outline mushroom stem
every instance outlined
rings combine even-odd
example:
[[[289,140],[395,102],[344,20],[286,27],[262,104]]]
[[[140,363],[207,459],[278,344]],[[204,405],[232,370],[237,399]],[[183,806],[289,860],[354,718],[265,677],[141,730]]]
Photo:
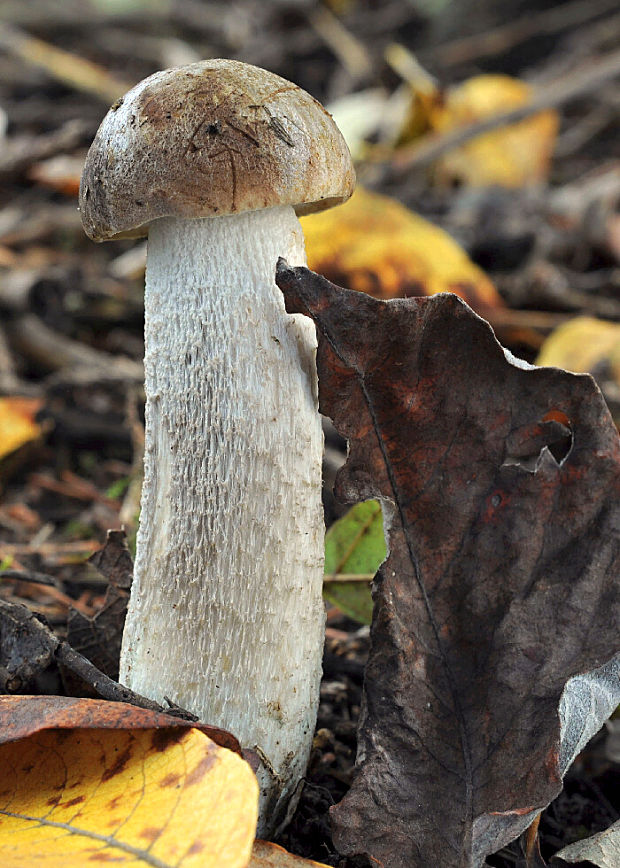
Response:
[[[292,207],[280,206],[231,216],[196,219],[160,218],[149,227],[145,307],[146,430],[145,473],[133,586],[123,639],[120,679],[132,689],[161,702],[167,696],[208,722],[231,730],[245,747],[257,747],[273,769],[260,768],[261,812],[258,835],[269,834],[306,769],[317,712],[324,616],[321,593],[323,569],[323,521],[321,503],[322,432],[317,406],[314,329],[306,318],[288,316],[273,277],[278,255],[297,265],[305,262],[302,230]]]

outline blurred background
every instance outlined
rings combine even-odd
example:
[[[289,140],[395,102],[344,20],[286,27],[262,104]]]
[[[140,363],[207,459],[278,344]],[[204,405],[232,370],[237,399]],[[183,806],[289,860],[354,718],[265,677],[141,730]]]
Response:
[[[107,528],[125,526],[131,545],[138,517],[143,437],[142,332],[145,243],[125,241],[95,246],[82,234],[76,195],[85,154],[109,105],[137,82],[156,70],[212,57],[230,57],[264,67],[299,84],[326,105],[345,134],[356,161],[360,188],[348,205],[303,219],[310,266],[342,285],[383,298],[455,291],[490,322],[501,342],[529,361],[593,373],[617,422],[620,418],[620,12],[618,0],[274,0],[0,0],[0,572],[0,594],[40,611],[62,633],[69,605],[90,616],[100,606],[106,582],[83,562],[104,541]],[[333,781],[344,787],[350,776],[365,634],[348,633],[332,613],[331,651],[349,659],[349,672],[338,671],[342,689],[328,686],[326,703],[351,725],[323,745]],[[344,457],[343,444],[326,422],[325,502],[328,525],[343,511],[331,496],[331,482]],[[619,816],[607,798],[592,797],[583,781],[582,797],[602,829]],[[551,851],[567,842],[564,819],[544,831]],[[15,569],[52,577],[47,585],[12,578]],[[315,822],[319,807],[309,802],[307,823]],[[324,851],[305,852],[325,860]]]

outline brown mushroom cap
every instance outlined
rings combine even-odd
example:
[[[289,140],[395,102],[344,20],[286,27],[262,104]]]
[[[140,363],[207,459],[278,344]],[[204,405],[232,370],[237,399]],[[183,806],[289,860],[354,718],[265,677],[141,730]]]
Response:
[[[163,216],[210,217],[289,204],[301,215],[327,208],[346,200],[354,189],[355,175],[347,145],[329,113],[307,92],[271,72],[233,60],[209,60],[156,73],[143,81],[110,108],[99,129],[87,157],[80,189],[80,208],[85,232],[95,241],[148,235],[148,223]]]

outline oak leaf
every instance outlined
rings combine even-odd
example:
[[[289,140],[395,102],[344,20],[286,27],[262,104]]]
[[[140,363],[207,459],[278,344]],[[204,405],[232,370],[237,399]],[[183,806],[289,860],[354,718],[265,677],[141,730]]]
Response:
[[[489,326],[452,295],[384,302],[339,288],[302,268],[290,269],[281,260],[277,278],[289,312],[311,315],[318,329],[319,406],[349,443],[348,459],[336,481],[336,494],[345,501],[379,498],[383,506],[389,553],[375,580],[370,657],[365,677],[356,773],[352,788],[332,813],[334,844],[345,855],[364,854],[387,868],[480,868],[486,856],[516,837],[560,791],[562,776],[575,755],[620,701],[620,443],[604,400],[590,376],[534,367],[514,358],[497,343]]]

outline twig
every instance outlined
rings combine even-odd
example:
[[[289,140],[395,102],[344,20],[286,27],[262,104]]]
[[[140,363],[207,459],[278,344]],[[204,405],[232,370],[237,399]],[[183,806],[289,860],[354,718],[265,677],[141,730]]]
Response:
[[[27,211],[19,205],[9,205],[0,213],[0,243],[7,245],[24,246],[33,242],[40,242],[62,231],[68,234],[83,233],[79,215],[74,203],[68,204],[49,203],[45,205],[41,203],[33,213]],[[5,305],[7,292],[6,279],[0,289],[0,301]],[[22,288],[16,292],[23,299],[27,297],[28,289]],[[24,282],[16,278],[12,283],[20,284]],[[26,267],[32,276],[33,270]],[[16,270],[6,275],[17,274]],[[29,307],[27,302],[23,307]],[[13,306],[9,300],[9,307]]]
[[[354,582],[369,583],[374,579],[375,573],[360,574],[338,573],[334,573],[325,576],[323,581],[325,585],[347,582]]]
[[[37,137],[22,137],[6,141],[0,154],[0,179],[17,175],[23,172],[34,163],[74,149],[81,144],[92,131],[89,125],[79,120],[70,120],[59,129],[48,134]]]
[[[437,80],[421,64],[414,53],[400,43],[392,42],[386,48],[384,54],[385,59],[388,64],[399,77],[418,93],[433,95],[437,92],[438,86]]]
[[[596,88],[606,81],[620,74],[620,51],[614,51],[586,67],[581,67],[564,77],[538,89],[529,102],[509,111],[494,115],[472,124],[452,130],[441,136],[426,136],[418,142],[403,147],[396,151],[392,159],[392,164],[397,173],[430,163],[449,151],[480,135],[510,124],[516,123],[538,112],[561,105]]]
[[[370,75],[372,71],[372,61],[364,45],[348,31],[336,16],[326,6],[318,6],[308,13],[309,22],[315,31],[327,45],[349,73],[353,79],[358,80]]]
[[[23,570],[7,569],[0,572],[0,579],[8,579],[34,583],[49,586],[58,587],[59,583],[58,579],[46,573],[43,573],[32,570]]]
[[[57,661],[95,690],[100,697],[107,700],[128,703],[135,706],[163,713],[193,721],[197,720],[196,716],[176,706],[167,708],[134,692],[128,688],[112,680],[98,669],[89,660],[74,649],[66,641],[60,641],[55,654]]]
[[[7,543],[0,540],[0,557],[16,556],[15,557],[37,554],[44,558],[85,556],[92,554],[102,546],[95,540],[81,540],[76,542],[55,543],[45,542],[40,544],[28,543]]]
[[[62,496],[84,501],[101,503],[117,513],[120,508],[120,502],[107,497],[99,492],[93,484],[78,477],[66,469],[62,475],[62,479],[58,480],[41,473],[32,473],[29,477],[29,482],[38,487],[58,494]]]
[[[359,683],[363,681],[365,665],[356,660],[353,660],[343,656],[327,652],[324,652],[323,659],[323,669],[325,673],[331,676],[344,674],[349,676]]]
[[[54,332],[33,314],[26,314],[11,322],[9,336],[11,343],[30,359],[48,370],[57,370],[69,367],[75,367],[80,373],[98,371],[109,377],[114,371],[129,382],[143,382],[143,364],[124,357],[116,357],[92,348]]]
[[[46,587],[45,595],[64,607],[68,608],[72,607],[88,617],[91,613],[91,608],[80,600],[76,600],[70,597],[58,587],[59,582],[53,577],[48,574],[27,570],[20,570],[11,569],[0,572],[0,580],[5,579],[42,585]],[[37,607],[42,605],[41,601],[37,601]],[[23,604],[23,599],[19,602]]]
[[[485,312],[485,317],[494,329],[531,329],[545,333],[549,333],[559,326],[574,318],[574,314],[532,310],[505,308],[500,308]]]
[[[526,862],[528,866],[533,865],[536,857],[536,852],[538,849],[538,833],[540,821],[540,814],[538,814],[524,833],[524,846]]]
[[[16,373],[15,366],[2,328],[0,325],[0,394],[12,394],[19,390],[20,383]]]
[[[446,43],[432,48],[432,55],[434,62],[444,66],[467,62],[476,59],[501,54],[533,36],[541,34],[550,34],[581,25],[607,12],[616,10],[618,0],[575,0],[575,2],[561,4],[538,14],[529,14],[490,30]]]
[[[135,362],[129,359],[112,357],[112,363],[106,366],[84,367],[77,366],[65,367],[51,374],[44,379],[45,392],[49,395],[61,392],[68,387],[78,387],[82,388],[120,384],[140,384],[144,382],[143,369],[141,363]]]
[[[50,75],[71,88],[91,94],[98,97],[107,103],[113,102],[130,89],[131,84],[117,79],[100,66],[30,35],[3,20],[0,24],[0,48],[32,65],[42,68]]]
[[[565,131],[558,140],[555,150],[555,157],[566,157],[583,148],[586,143],[593,138],[603,129],[616,120],[617,114],[612,106],[604,103],[596,106],[581,119]]]

